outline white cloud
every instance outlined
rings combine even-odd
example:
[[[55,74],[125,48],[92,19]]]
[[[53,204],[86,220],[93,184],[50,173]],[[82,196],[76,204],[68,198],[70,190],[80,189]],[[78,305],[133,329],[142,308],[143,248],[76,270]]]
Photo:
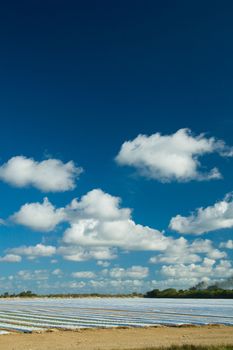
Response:
[[[104,261],[101,260],[97,261],[97,265],[100,266],[105,267],[105,268],[110,266],[110,263],[108,261]]]
[[[5,220],[4,220],[0,218],[0,225],[5,225]]]
[[[57,249],[58,254],[62,255],[65,260],[74,261],[78,262],[90,260],[92,259],[97,260],[101,259],[102,260],[109,260],[114,259],[117,257],[116,252],[114,249],[102,247],[96,247],[86,248],[78,246],[72,245],[68,245],[66,246],[62,246]]]
[[[41,257],[48,257],[54,255],[56,252],[56,248],[53,246],[46,246],[42,244],[38,244],[34,246],[23,246],[15,248],[14,248],[7,250],[14,254],[23,255],[27,256],[32,259],[32,258]]]
[[[3,257],[0,257],[0,262],[5,262],[16,263],[21,262],[21,257],[19,255],[13,254],[8,254]]]
[[[21,187],[32,186],[41,190],[45,192],[50,192],[64,191],[71,190],[75,188],[75,181],[78,177],[78,175],[82,172],[82,168],[76,167],[73,161],[70,161],[64,164],[61,160],[55,159],[49,159],[39,162],[36,161],[32,158],[28,158],[24,156],[16,156],[13,157],[0,167],[0,179],[14,186]]]
[[[233,272],[233,268],[230,262],[226,260],[222,260],[218,263],[213,259],[205,258],[201,264],[195,264],[193,263],[189,265],[182,264],[172,265],[166,265],[162,266],[161,271],[162,274],[168,277],[176,278],[178,279],[182,278],[191,279],[195,278],[201,280],[204,278],[212,278],[217,279],[226,278],[232,276]]]
[[[216,203],[212,206],[197,209],[194,213],[187,217],[179,215],[176,216],[171,219],[169,226],[171,229],[183,234],[201,234],[212,231],[220,229],[229,228],[233,227],[233,204],[232,195],[227,195],[224,200]]]
[[[146,226],[143,226],[134,222],[131,217],[131,210],[128,208],[120,208],[120,198],[112,196],[98,189],[89,192],[78,201],[72,202],[72,204],[66,211],[71,226],[65,231],[63,239],[64,243],[72,245],[76,245],[88,247],[115,247],[130,250],[165,250],[171,240],[163,235],[163,233],[159,231]]]
[[[108,271],[109,270],[106,270],[107,274],[109,274],[110,277],[117,280],[118,279],[128,279],[126,278],[133,279],[143,279],[147,277],[148,277],[149,271],[148,267],[138,266],[133,266],[129,268],[125,268],[119,267],[113,268]]]
[[[212,241],[208,240],[197,239],[192,242],[187,241],[185,238],[181,237],[175,241],[175,244],[170,244],[165,251],[158,255],[150,258],[149,262],[152,263],[180,264],[187,264],[199,262],[203,259],[199,254],[205,254],[207,258],[218,260],[226,257],[227,255],[226,253],[214,248]]]
[[[183,263],[192,263],[197,262],[201,260],[201,256],[197,255],[195,251],[191,251],[188,241],[182,237],[179,239],[177,239],[175,244],[172,244],[168,246],[168,247],[163,253],[156,256],[150,258],[149,262],[152,263],[166,263],[170,264]]]
[[[87,284],[83,281],[78,282],[70,281],[72,282],[65,283],[64,286],[65,287],[78,290],[79,289],[83,289],[86,285]]]
[[[159,132],[150,136],[144,135],[138,135],[134,140],[125,142],[121,147],[120,151],[116,158],[117,164],[132,166],[139,170],[141,175],[164,182],[176,181],[183,182],[194,180],[208,180],[221,178],[221,174],[216,167],[207,172],[201,171],[201,165],[199,158],[204,155],[216,152],[222,156],[233,156],[233,150],[225,145],[225,143],[212,137],[208,138],[203,134],[194,137],[189,129],[181,129],[170,135],[161,135]]]
[[[131,210],[128,208],[119,208],[121,201],[120,197],[116,197],[104,192],[99,189],[94,189],[83,196],[79,202],[75,198],[71,203],[71,205],[66,208],[71,210],[69,212],[71,221],[75,221],[75,217],[77,213],[84,218],[89,218],[105,220],[114,220],[127,219],[130,215]]]
[[[65,214],[63,208],[57,209],[51,204],[47,198],[44,198],[43,203],[27,203],[22,206],[19,211],[14,214],[11,218],[15,223],[26,226],[33,230],[40,231],[48,232],[54,230],[57,225],[65,219]]]
[[[56,259],[51,259],[50,263],[53,264],[57,264],[58,262],[58,260]]]
[[[77,261],[85,259],[83,256],[94,254],[96,259],[100,260],[113,258],[111,253],[109,257],[110,250],[105,249],[113,247],[128,250],[164,250],[170,243],[173,239],[167,237],[161,232],[155,229],[135,223],[131,216],[131,209],[127,208],[120,208],[121,201],[119,197],[115,197],[98,189],[94,189],[82,197],[80,201],[74,199],[71,204],[63,208],[55,208],[46,197],[42,203],[27,203],[22,206],[19,211],[12,215],[10,219],[17,223],[25,226],[37,231],[48,232],[54,230],[59,223],[64,222],[68,222],[70,226],[65,231],[63,238],[63,242],[72,249],[74,245],[81,249],[72,254]],[[83,252],[82,247],[89,248],[93,253]],[[99,252],[97,255],[97,247]]]
[[[206,254],[206,255],[208,258],[217,260],[225,258],[227,255],[226,253],[215,248],[214,249],[213,242],[213,241],[206,239],[197,239],[190,243],[189,242],[188,250],[187,254],[193,254],[191,253],[198,254]]]
[[[64,238],[64,242],[68,244],[73,244],[92,247],[94,246],[105,247],[117,247],[129,250],[162,250],[166,248],[169,243],[169,239],[167,238],[160,232],[151,228],[136,224],[133,220],[111,221],[103,222],[91,219],[89,220],[80,220],[79,223],[72,224],[72,226],[65,231]]]
[[[42,280],[48,280],[49,276],[49,274],[47,270],[36,270],[32,271],[26,270],[20,270],[17,274],[17,279],[20,279],[25,281],[28,280],[37,280],[35,281]]]
[[[186,289],[192,287],[196,285],[200,282],[200,280],[199,278],[193,277],[183,278],[185,277],[177,278],[170,278],[166,277],[166,279],[160,280],[162,279],[156,280],[152,280],[151,283],[151,287],[149,288],[153,289],[158,288],[162,290],[164,289],[171,288],[182,289]],[[204,277],[201,280],[201,281],[205,281],[207,284],[212,283],[210,278]],[[147,291],[149,290],[148,288]]]
[[[59,223],[66,222],[70,225],[65,231],[62,239],[63,245],[57,249],[57,253],[63,256],[64,260],[77,261],[84,261],[92,259],[99,260],[110,260],[116,258],[118,249],[130,251],[131,250],[164,251],[176,242],[173,238],[164,236],[164,233],[152,228],[135,223],[132,217],[132,210],[128,208],[121,208],[121,201],[119,197],[115,197],[99,189],[95,189],[84,195],[80,200],[74,199],[67,207],[55,208],[46,197],[42,203],[25,203],[11,218],[14,222],[38,231],[47,232],[54,230]],[[34,247],[20,247],[10,251],[20,254],[26,255],[32,258],[37,254],[48,254],[52,255],[55,250],[51,252],[51,247],[47,248],[41,244]]]
[[[90,288],[88,289],[91,291],[94,289],[100,291],[98,292],[106,293],[106,291],[113,293],[125,293],[140,292],[138,291],[144,290],[144,291],[148,289],[148,282],[141,279],[124,279],[124,283],[121,283],[121,279],[110,279],[106,278],[108,279],[95,280],[91,280],[85,285]]]
[[[225,242],[221,242],[220,244],[220,248],[222,248],[233,249],[233,240],[229,240]]]
[[[63,273],[61,269],[58,268],[52,271],[52,275],[60,277],[64,274]]]
[[[71,277],[78,278],[82,278],[87,279],[94,278],[96,276],[94,272],[90,271],[78,271],[80,272],[75,272],[71,274],[73,276]]]

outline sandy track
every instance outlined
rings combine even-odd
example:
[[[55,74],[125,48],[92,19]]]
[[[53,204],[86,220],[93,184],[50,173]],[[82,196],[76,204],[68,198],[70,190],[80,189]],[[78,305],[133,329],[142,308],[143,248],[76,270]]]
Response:
[[[48,332],[40,334],[12,334],[0,336],[0,349],[3,350],[89,350],[136,349],[142,349],[146,347],[168,346],[172,344],[199,344],[203,345],[208,344],[233,344],[233,327],[221,326],[207,326],[195,327],[168,327],[140,329],[141,328],[121,329],[94,329],[75,331],[62,331]]]

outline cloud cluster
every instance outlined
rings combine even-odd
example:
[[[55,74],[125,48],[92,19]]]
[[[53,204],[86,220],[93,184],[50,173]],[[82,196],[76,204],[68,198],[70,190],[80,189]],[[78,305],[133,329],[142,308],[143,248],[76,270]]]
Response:
[[[233,227],[233,199],[232,195],[227,195],[224,200],[216,203],[212,206],[197,209],[196,211],[189,216],[185,217],[180,215],[178,215],[172,218],[169,225],[171,229],[183,234],[201,234],[212,231],[220,229],[229,228]]]
[[[22,206],[11,218],[15,223],[23,225],[37,231],[48,232],[54,230],[58,224],[64,221],[68,223],[69,227],[65,230],[63,238],[63,245],[57,251],[67,259],[74,261],[84,261],[93,258],[100,260],[112,259],[116,256],[116,252],[111,248],[120,248],[124,250],[149,250],[160,251],[166,249],[173,239],[167,237],[161,232],[152,228],[135,223],[131,216],[131,209],[120,207],[121,201],[119,197],[115,197],[98,189],[94,189],[82,197],[79,202],[76,198],[67,207],[55,208],[46,197],[42,203],[28,203]]]
[[[226,253],[215,248],[210,240],[195,240],[191,243],[184,238],[175,239],[164,235],[164,233],[146,226],[135,223],[132,217],[131,209],[121,207],[121,201],[119,197],[115,197],[99,189],[94,189],[79,199],[74,199],[67,207],[56,208],[46,199],[41,203],[35,203],[25,204],[13,217],[14,221],[36,230],[47,232],[55,229],[60,222],[66,222],[69,226],[65,230],[61,241],[61,245],[57,248],[40,244],[33,246],[25,247],[25,246],[12,249],[7,252],[21,256],[26,256],[31,259],[41,256],[51,256],[55,254],[61,255],[63,259],[75,262],[87,261],[93,259],[102,262],[100,263],[103,267],[107,260],[111,260],[117,258],[118,250],[129,251],[156,251],[160,253],[150,259],[150,263],[174,264],[186,264],[197,263],[201,261],[204,254],[207,258],[216,260],[226,258]],[[112,273],[131,273],[128,271],[120,271],[116,268]]]
[[[173,278],[180,279],[184,278],[188,280],[188,279],[192,279],[201,280],[204,278],[212,279],[210,278],[216,279],[229,277],[233,275],[233,268],[230,261],[224,260],[220,260],[217,264],[214,259],[210,259],[206,257],[201,264],[194,264],[194,263],[187,265],[183,264],[171,265],[164,265],[161,269],[161,273],[167,277],[171,277]]]
[[[26,270],[20,270],[17,274],[17,278],[21,279],[22,280],[26,281],[37,280],[35,281],[44,280],[48,280],[49,276],[49,272],[46,270],[45,269],[41,270],[39,270],[41,269],[32,271]]]
[[[112,196],[99,189],[96,189],[89,192],[78,201],[73,201],[71,205],[65,210],[71,226],[65,231],[63,239],[64,243],[71,245],[75,245],[89,247],[114,247],[129,250],[165,250],[171,240],[161,232],[152,228],[135,223],[131,216],[131,210],[128,208],[120,208],[120,198]]]
[[[226,253],[219,250],[213,247],[212,241],[206,239],[206,240],[199,239],[195,240],[191,243],[184,238],[182,237],[177,239],[174,244],[169,245],[167,249],[162,253],[150,258],[149,262],[152,263],[180,264],[187,264],[199,262],[202,260],[201,254],[205,254],[207,258],[218,260],[226,257]]]
[[[191,242],[182,237],[177,239],[158,230],[135,222],[132,216],[132,209],[123,207],[120,198],[107,193],[100,189],[93,189],[78,199],[73,199],[68,205],[58,208],[46,198],[41,202],[25,203],[8,219],[16,224],[22,225],[32,230],[46,233],[54,231],[61,223],[65,228],[63,234],[54,246],[41,243],[34,245],[25,245],[5,250],[4,255],[0,259],[1,263],[18,263],[25,257],[30,260],[42,257],[52,257],[51,262],[58,262],[58,255],[67,261],[78,262],[94,260],[101,271],[77,270],[68,274],[74,281],[58,280],[66,274],[59,268],[52,270],[19,271],[17,275],[8,277],[7,283],[14,279],[22,282],[22,287],[33,279],[39,288],[54,288],[48,283],[49,277],[58,282],[57,286],[71,288],[105,290],[106,288],[119,291],[128,289],[137,290],[158,286],[194,285],[201,280],[219,279],[233,275],[233,267],[227,257],[227,253],[219,248],[233,249],[232,239],[221,243],[218,250],[209,239],[196,239]],[[163,182],[179,181],[184,182],[195,180],[201,181],[222,178],[219,170],[214,167],[205,172],[200,161],[202,156],[215,153],[223,157],[233,155],[233,150],[222,141],[202,134],[194,136],[189,129],[181,129],[170,135],[154,134],[150,136],[140,135],[133,140],[123,144],[116,158],[117,164],[133,166],[144,176]],[[15,156],[0,167],[0,180],[17,187],[34,187],[44,192],[54,192],[72,190],[82,169],[75,166],[73,161],[65,163],[57,159],[49,159],[39,162],[23,156]],[[177,215],[170,220],[169,228],[182,234],[200,234],[220,229],[233,227],[233,195],[227,195],[223,200],[205,208],[199,208],[188,216]],[[148,280],[150,272],[148,267],[136,265],[130,267],[112,266],[120,251],[129,253],[131,251],[151,251],[155,255],[150,258],[150,263],[159,264],[158,275],[167,281]],[[8,223],[0,218],[0,225]]]
[[[184,182],[192,180],[200,180],[220,179],[221,175],[218,169],[214,168],[207,172],[201,171],[201,165],[199,158],[204,155],[216,152],[222,156],[233,156],[233,150],[225,145],[225,143],[212,137],[208,138],[203,134],[194,137],[189,129],[181,129],[170,135],[162,135],[159,133],[152,134],[151,136],[143,135],[138,135],[134,140],[125,142],[121,147],[120,151],[116,158],[117,163],[121,165],[126,165],[135,167],[139,171],[141,175],[163,182],[168,182],[175,181]]]
[[[55,159],[49,159],[39,162],[36,161],[32,158],[28,158],[24,156],[15,156],[10,159],[0,167],[0,179],[5,182],[17,187],[25,187],[32,186],[44,192],[55,192],[71,190],[75,188],[75,181],[82,171],[82,168],[76,167],[73,161],[70,161],[64,164],[61,160]]]

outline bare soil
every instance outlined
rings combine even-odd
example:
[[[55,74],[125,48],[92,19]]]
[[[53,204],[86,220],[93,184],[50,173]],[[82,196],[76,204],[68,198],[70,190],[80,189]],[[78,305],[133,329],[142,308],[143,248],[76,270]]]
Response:
[[[162,327],[114,329],[90,329],[75,331],[62,331],[56,330],[44,333],[22,334],[17,333],[0,336],[0,350],[89,350],[112,350],[141,349],[153,347],[167,347],[171,345],[181,345],[185,344],[202,345],[211,345],[228,344],[233,345],[233,327],[223,326],[185,326],[181,327]]]

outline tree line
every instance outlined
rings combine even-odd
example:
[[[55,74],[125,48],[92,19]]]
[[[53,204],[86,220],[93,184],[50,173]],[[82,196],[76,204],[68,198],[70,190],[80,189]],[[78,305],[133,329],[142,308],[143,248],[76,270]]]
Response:
[[[177,290],[173,288],[170,288],[162,290],[156,289],[149,291],[144,294],[139,293],[121,294],[110,294],[88,293],[85,294],[73,293],[44,294],[42,295],[34,293],[31,291],[23,291],[19,293],[15,293],[11,294],[7,292],[0,295],[0,298],[14,298],[18,297],[22,298],[39,297],[55,298],[53,297],[62,298],[72,298],[95,297],[113,297],[126,298],[133,297],[156,298],[198,298],[229,299],[233,299],[233,289],[223,289],[216,286],[211,286],[204,289],[200,289],[193,287],[187,290],[183,289]]]
[[[164,290],[155,289],[151,291],[149,291],[143,296],[146,298],[200,298],[229,299],[233,299],[233,289],[226,289],[210,287],[205,289],[195,289],[195,287],[187,290],[177,290],[173,288],[169,288]]]
[[[17,297],[23,298],[38,297],[55,298],[53,297],[62,298],[74,298],[93,297],[123,297],[127,298],[132,297],[143,297],[143,294],[134,292],[129,294],[109,294],[89,293],[82,294],[76,293],[67,293],[47,294],[37,294],[31,291],[23,291],[19,293],[11,293],[5,292],[1,294],[0,293],[0,298],[19,298]]]

